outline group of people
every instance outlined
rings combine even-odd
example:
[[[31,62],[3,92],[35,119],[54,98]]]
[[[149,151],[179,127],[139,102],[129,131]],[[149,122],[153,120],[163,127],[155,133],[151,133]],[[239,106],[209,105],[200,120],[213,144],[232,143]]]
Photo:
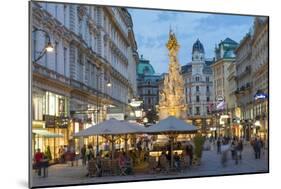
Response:
[[[264,142],[258,137],[259,138],[255,137],[251,142],[252,147],[253,147],[255,159],[260,159],[261,157],[261,151],[264,146]]]
[[[241,138],[234,136],[232,138],[230,137],[223,137],[219,136],[217,140],[217,153],[222,155],[221,158],[221,162],[223,166],[227,166],[226,165],[228,157],[228,153],[230,150],[231,154],[231,159],[235,161],[235,164],[238,164],[240,159],[240,162],[242,158],[243,144],[243,138]]]
[[[34,155],[34,167],[37,172],[38,176],[41,176],[42,168],[43,170],[43,177],[46,177],[47,175],[47,169],[49,165],[49,160],[48,160],[46,155],[43,152],[42,153],[40,148],[39,147],[36,151],[36,153]]]
[[[181,144],[182,153],[180,154],[177,153],[179,152],[175,152],[173,156],[173,166],[176,170],[180,170],[184,168],[186,168],[192,165],[193,160],[194,148],[193,146],[189,141],[186,146],[182,146]],[[159,167],[161,171],[167,171],[169,167],[171,164],[172,157],[171,154],[172,153],[171,150],[170,146],[168,144],[167,150],[168,150],[167,154],[166,151],[162,151],[161,155],[159,158],[157,167]]]
[[[81,149],[82,159],[83,165],[86,165],[88,162],[88,170],[90,170],[90,162],[94,162],[95,170],[95,176],[102,176],[102,171],[103,167],[102,162],[104,160],[116,160],[118,163],[118,167],[120,175],[128,175],[133,174],[133,162],[132,155],[131,151],[127,153],[122,149],[121,151],[116,151],[118,152],[114,154],[113,158],[109,152],[105,153],[102,150],[98,152],[100,153],[94,154],[92,148],[89,144],[87,149],[85,144]],[[93,174],[87,173],[86,177],[87,176],[91,176]]]

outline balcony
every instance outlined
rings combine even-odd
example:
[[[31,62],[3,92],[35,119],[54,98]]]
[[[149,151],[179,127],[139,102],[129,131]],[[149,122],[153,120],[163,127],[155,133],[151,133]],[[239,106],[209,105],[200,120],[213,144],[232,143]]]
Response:
[[[33,63],[32,65],[32,69],[33,73],[36,73],[49,79],[55,80],[61,82],[65,84],[70,84],[70,79],[61,74],[60,74],[55,71],[49,69],[44,66],[41,65],[37,63]]]

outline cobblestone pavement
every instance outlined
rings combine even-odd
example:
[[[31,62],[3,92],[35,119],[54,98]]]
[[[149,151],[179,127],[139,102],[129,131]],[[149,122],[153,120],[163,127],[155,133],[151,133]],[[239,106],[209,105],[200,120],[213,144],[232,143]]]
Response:
[[[70,165],[64,164],[59,164],[49,167],[48,173],[48,177],[45,178],[39,177],[33,171],[33,186],[59,185],[74,184],[97,183],[101,183],[119,181],[141,180],[162,179],[164,178],[191,177],[213,175],[220,175],[241,173],[268,172],[268,161],[267,152],[265,149],[263,152],[260,159],[255,159],[254,154],[252,149],[250,145],[245,145],[244,150],[242,154],[242,160],[236,165],[234,161],[229,158],[225,167],[221,165],[221,155],[216,153],[216,149],[212,147],[212,150],[208,151],[203,151],[203,153],[200,166],[193,166],[182,172],[177,172],[157,174],[140,174],[125,176],[114,176],[96,177],[90,178],[86,177],[87,172],[86,167],[78,166],[71,167]]]

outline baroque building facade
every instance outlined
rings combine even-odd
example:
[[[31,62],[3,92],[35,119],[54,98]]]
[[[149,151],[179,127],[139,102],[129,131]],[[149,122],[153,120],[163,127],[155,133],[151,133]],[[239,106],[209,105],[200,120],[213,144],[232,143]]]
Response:
[[[214,133],[213,133],[216,137],[223,134],[230,135],[231,131],[230,125],[231,125],[230,121],[231,121],[229,114],[231,114],[230,108],[231,108],[230,104],[233,104],[233,96],[228,96],[231,92],[231,86],[228,79],[230,74],[228,67],[235,62],[235,52],[234,52],[238,45],[238,43],[230,38],[226,38],[226,39],[220,42],[215,48],[215,61],[212,65],[213,77],[214,101],[212,108],[212,112],[214,119],[213,123],[214,127]]]
[[[58,157],[58,147],[64,145],[71,145],[77,148],[81,145],[81,141],[72,137],[74,133],[100,122],[105,119],[108,111],[112,106],[120,108],[122,114],[126,114],[128,107],[128,99],[136,96],[137,89],[136,80],[136,66],[138,62],[137,46],[134,36],[132,19],[128,11],[124,8],[69,4],[33,2],[31,4],[31,51],[32,89],[32,109],[33,149],[38,148],[45,150],[48,145],[54,158]],[[54,49],[52,53],[46,53],[39,61],[33,62],[39,54],[38,52],[45,47],[49,36]],[[44,140],[44,134],[54,136],[62,136]],[[83,142],[90,143],[94,143],[95,139],[92,137]]]
[[[253,74],[252,72],[253,78],[253,89],[255,96],[254,95],[253,111],[255,134],[260,135],[263,139],[267,139],[268,135],[269,103],[268,98],[269,100],[269,17],[256,17],[254,24],[254,30],[252,44],[252,55],[251,59],[252,65]]]
[[[212,121],[211,116],[210,107],[214,100],[213,89],[213,77],[212,72],[211,65],[214,61],[207,60],[205,57],[205,53],[203,44],[198,40],[193,44],[192,53],[192,61],[186,65],[182,66],[181,71],[184,81],[184,86],[185,101],[188,106],[187,116],[189,121],[190,122],[200,128],[202,132],[208,132],[208,131],[212,125]]]
[[[252,50],[251,39],[251,35],[249,32],[241,41],[235,52],[236,54],[236,59],[235,63],[236,67],[236,74],[237,72],[236,79],[237,88],[236,92],[237,104],[237,108],[239,109],[240,115],[238,114],[237,116],[238,120],[243,120],[245,123],[240,131],[240,134],[237,136],[243,136],[248,139],[250,138],[251,123],[253,119],[253,108],[252,104],[253,100],[252,79],[253,78],[252,73],[252,67],[251,58]]]
[[[142,105],[143,111],[148,120],[146,120],[150,123],[154,122],[154,121],[158,120],[156,112],[157,112],[157,107],[159,104],[159,86],[158,84],[161,77],[161,75],[155,73],[155,71],[153,67],[150,63],[150,61],[143,58],[142,54],[141,57],[137,66],[137,85],[138,97],[143,101]]]

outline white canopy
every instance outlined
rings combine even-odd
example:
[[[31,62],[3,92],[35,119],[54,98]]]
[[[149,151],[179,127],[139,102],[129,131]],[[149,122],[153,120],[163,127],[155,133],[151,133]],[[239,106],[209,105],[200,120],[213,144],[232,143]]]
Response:
[[[56,138],[63,137],[63,135],[61,134],[52,133],[46,130],[40,129],[36,129],[32,130],[32,132],[38,135],[48,138]]]
[[[141,133],[145,132],[143,127],[135,124],[124,121],[120,121],[113,118],[110,119],[96,125],[94,125],[80,132],[79,132],[74,135],[76,137],[86,136],[99,135],[119,135],[124,134]]]
[[[170,133],[194,133],[198,130],[197,129],[194,125],[191,125],[182,120],[177,118],[173,116],[169,116],[169,117],[160,121],[156,124],[153,125],[146,130],[148,134],[149,133],[157,133],[161,134]]]

